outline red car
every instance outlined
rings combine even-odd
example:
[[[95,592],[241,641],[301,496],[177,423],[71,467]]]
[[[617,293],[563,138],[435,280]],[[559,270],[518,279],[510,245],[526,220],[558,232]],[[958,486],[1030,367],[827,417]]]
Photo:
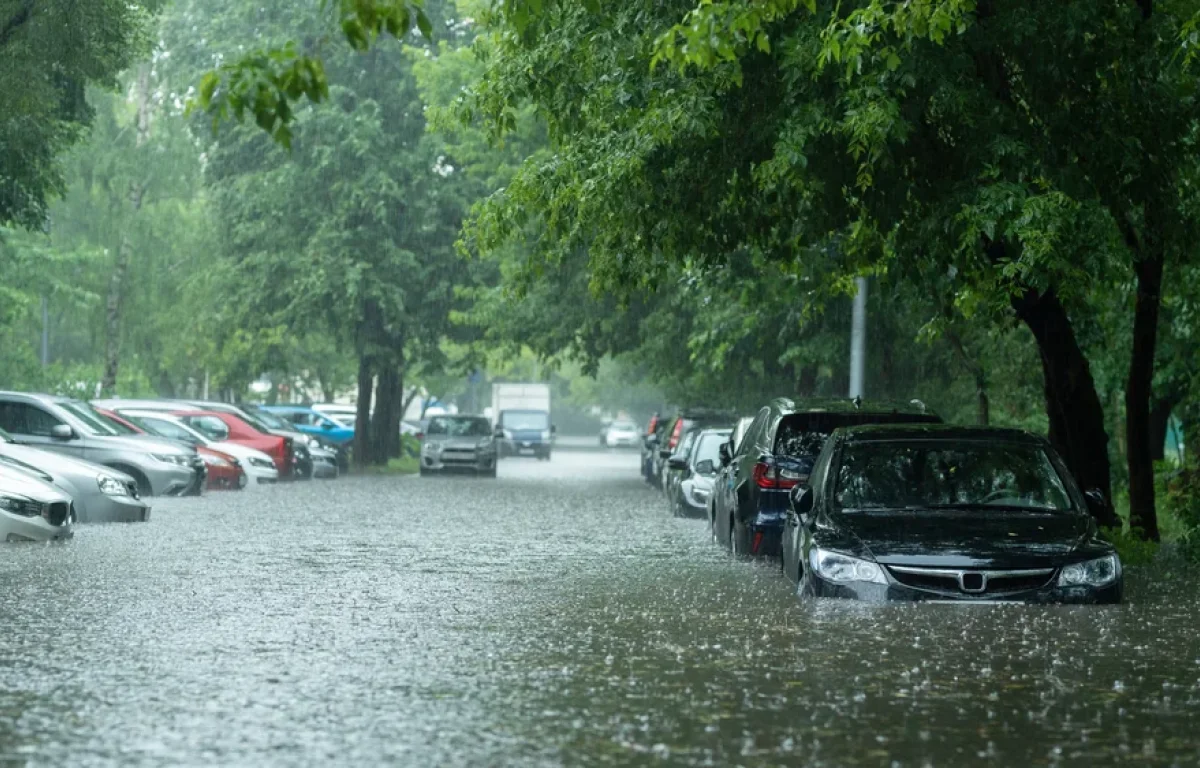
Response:
[[[205,463],[206,473],[206,488],[210,490],[239,490],[247,486],[248,478],[238,459],[226,453],[200,445],[195,445],[196,451]],[[96,409],[113,422],[131,432],[139,434],[151,434],[141,427],[131,422],[115,412],[103,409]]]
[[[274,462],[281,479],[290,476],[293,463],[293,447],[291,438],[263,433],[234,414],[217,411],[193,410],[179,410],[171,413],[193,428],[214,440],[232,442],[254,448],[268,454]]]

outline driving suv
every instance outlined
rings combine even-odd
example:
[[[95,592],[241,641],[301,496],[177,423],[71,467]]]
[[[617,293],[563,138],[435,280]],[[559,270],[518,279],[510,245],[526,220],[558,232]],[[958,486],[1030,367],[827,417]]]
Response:
[[[199,492],[204,482],[205,466],[195,450],[169,441],[122,435],[88,403],[64,397],[12,392],[0,392],[0,428],[8,432],[14,442],[106,466],[129,475],[137,482],[139,496],[176,496]]]

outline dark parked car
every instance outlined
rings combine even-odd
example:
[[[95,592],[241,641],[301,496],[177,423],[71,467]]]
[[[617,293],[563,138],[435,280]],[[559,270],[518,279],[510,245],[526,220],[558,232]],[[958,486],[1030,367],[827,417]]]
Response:
[[[702,429],[688,434],[693,438],[687,442],[686,447],[668,459],[669,471],[666,493],[669,508],[676,517],[705,517],[708,501],[719,464],[719,447],[726,443],[732,433],[732,429]]]
[[[788,501],[788,490],[807,479],[815,458],[830,434],[837,428],[873,423],[940,423],[941,419],[919,403],[897,404],[864,401],[860,399],[794,401],[787,398],[780,398],[761,408],[732,455],[722,455],[722,462],[726,467],[713,490],[710,521],[715,539],[737,555],[778,555]]]
[[[651,485],[656,484],[657,478],[654,474],[655,462],[663,434],[666,428],[667,421],[655,413],[651,418],[642,441],[641,454],[641,473],[644,480]]]
[[[1099,535],[1089,508],[1106,503],[1098,492],[1082,493],[1047,440],[1019,430],[942,426],[870,426],[836,431],[819,456],[809,482],[793,489],[784,542],[784,569],[803,595],[880,600],[1118,603],[1122,593],[1122,568],[1116,552]]]

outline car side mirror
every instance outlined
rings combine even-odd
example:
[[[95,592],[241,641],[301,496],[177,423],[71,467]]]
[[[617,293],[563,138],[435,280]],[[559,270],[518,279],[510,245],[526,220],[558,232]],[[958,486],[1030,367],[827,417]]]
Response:
[[[70,440],[75,439],[76,434],[72,427],[66,424],[57,424],[51,428],[50,436],[56,440]]]
[[[659,457],[663,459],[668,459],[671,454],[670,450],[665,448],[658,451]]]
[[[705,475],[709,475],[715,473],[715,466],[713,461],[708,458],[697,463],[694,469],[696,474]]]
[[[719,456],[722,466],[725,466],[731,463],[732,459],[731,449],[729,443],[721,443],[719,447]]]
[[[681,455],[677,454],[669,457],[668,461],[668,465],[671,469],[678,470],[685,470],[689,467],[686,458]]]
[[[1107,499],[1102,491],[1098,489],[1089,489],[1084,495],[1088,510],[1094,517],[1103,518],[1107,513],[1110,508]]]
[[[493,437],[496,439],[504,439],[504,427],[497,425],[493,432]],[[419,433],[417,437],[423,437],[423,434]]]
[[[798,484],[791,489],[790,494],[792,509],[805,525],[811,516],[814,504],[814,497],[811,487],[806,484]]]

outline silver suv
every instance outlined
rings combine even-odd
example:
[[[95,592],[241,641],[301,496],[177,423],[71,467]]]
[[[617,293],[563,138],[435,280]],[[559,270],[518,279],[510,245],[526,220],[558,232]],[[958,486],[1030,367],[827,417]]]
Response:
[[[204,464],[194,449],[169,441],[123,436],[88,403],[63,397],[0,391],[0,429],[7,431],[15,442],[100,464],[128,474],[137,482],[139,495],[181,495],[197,492],[204,480]]]

